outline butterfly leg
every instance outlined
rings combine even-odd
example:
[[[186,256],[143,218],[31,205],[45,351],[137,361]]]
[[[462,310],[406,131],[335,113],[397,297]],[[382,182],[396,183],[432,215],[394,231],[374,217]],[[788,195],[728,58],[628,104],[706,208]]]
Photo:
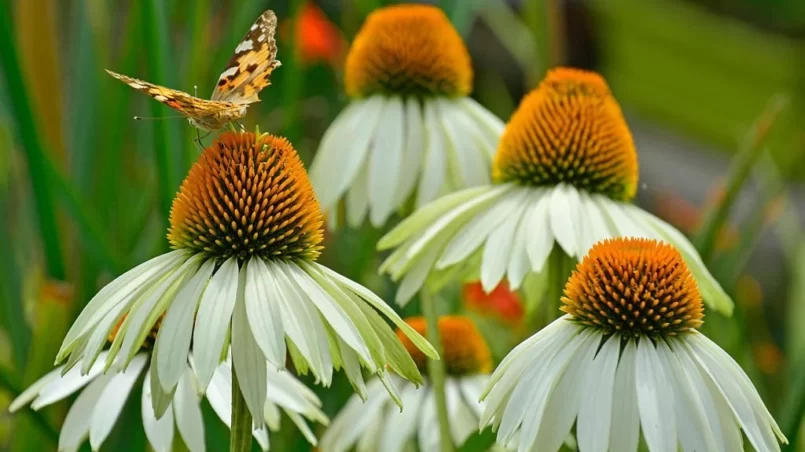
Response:
[[[199,132],[199,129],[196,129],[196,133],[197,137],[194,141],[194,142],[197,146],[199,150],[203,150],[204,146],[202,140],[208,136],[213,132],[209,131],[204,135],[202,137]]]
[[[236,122],[240,128],[241,130],[241,131],[245,132],[246,130],[244,125],[238,121],[236,121]]]

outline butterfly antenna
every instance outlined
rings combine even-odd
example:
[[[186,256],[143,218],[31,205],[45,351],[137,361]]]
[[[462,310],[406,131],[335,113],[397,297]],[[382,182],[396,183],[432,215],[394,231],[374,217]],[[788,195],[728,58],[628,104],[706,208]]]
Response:
[[[186,116],[181,115],[177,115],[175,116],[168,116],[156,117],[152,117],[134,116],[133,119],[137,121],[146,120],[156,120],[169,119],[186,118]]]
[[[197,86],[198,85],[194,85],[194,96],[197,97],[198,97]]]

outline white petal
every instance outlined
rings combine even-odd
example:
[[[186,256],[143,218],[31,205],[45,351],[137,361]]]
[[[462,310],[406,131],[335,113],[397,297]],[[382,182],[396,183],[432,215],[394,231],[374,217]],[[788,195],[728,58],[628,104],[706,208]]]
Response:
[[[342,452],[347,450],[356,443],[365,431],[371,420],[379,415],[384,406],[388,405],[389,399],[379,380],[373,379],[369,384],[368,390],[369,396],[366,404],[357,396],[351,397],[339,414],[335,417],[327,430],[321,438],[320,445],[320,450],[331,452]]]
[[[552,232],[559,244],[568,256],[573,257],[579,257],[579,243],[577,243],[579,235],[576,230],[577,225],[581,217],[578,194],[574,187],[564,184],[560,184],[553,189],[551,197],[549,219]]]
[[[677,452],[677,434],[673,402],[675,396],[670,388],[657,352],[654,346],[648,338],[642,338],[638,343],[635,369],[638,405],[643,435],[652,452]]]
[[[516,207],[494,231],[488,236],[483,252],[483,258],[481,268],[481,280],[483,288],[487,293],[493,290],[501,280],[507,269],[514,244],[515,235],[523,213],[526,208],[526,202],[529,198],[526,192],[521,198]]]
[[[423,113],[418,99],[414,97],[408,97],[405,101],[405,123],[406,127],[404,140],[405,146],[400,172],[400,180],[393,204],[400,207],[410,196],[422,168],[425,147],[425,143],[423,119]]]
[[[626,210],[629,205],[614,201],[602,196],[597,196],[596,199],[598,204],[601,209],[609,218],[612,221],[619,236],[624,237],[660,238],[658,234],[649,227],[634,219]]]
[[[620,353],[620,335],[614,335],[602,346],[591,366],[587,371],[587,380],[583,387],[583,394],[579,410],[577,426],[577,437],[580,450],[606,452],[611,428],[611,417],[613,409],[613,396],[615,375]]]
[[[196,309],[207,282],[212,274],[215,264],[213,259],[208,259],[191,279],[180,290],[167,310],[156,341],[155,357],[160,383],[166,392],[170,392],[178,382],[187,365],[187,358],[190,346]]]
[[[422,396],[426,394],[427,390],[418,388],[412,384],[406,384],[401,391],[401,397],[403,404],[403,410],[397,416],[390,412],[386,417],[382,437],[379,450],[386,452],[402,452],[406,444],[413,436],[417,425],[416,422],[419,418],[419,412],[422,401]],[[396,407],[390,407],[390,410],[396,410]]]
[[[506,272],[510,290],[517,290],[520,286],[526,275],[531,269],[527,248],[530,242],[535,241],[532,237],[535,231],[531,230],[530,218],[536,204],[542,196],[541,190],[530,190],[526,199],[522,202],[522,206],[516,230],[513,236],[513,245]]]
[[[442,269],[465,260],[469,255],[479,248],[498,227],[501,223],[514,221],[511,215],[523,206],[527,198],[527,190],[512,190],[502,196],[493,203],[486,204],[468,221],[461,228],[454,236],[441,255],[437,264],[437,268]]]
[[[88,337],[84,351],[81,353],[83,357],[80,368],[82,373],[86,374],[95,363],[103,347],[107,345],[111,330],[131,308],[133,303],[138,300],[141,295],[149,290],[150,286],[146,284],[141,290],[133,292],[130,297],[108,312],[106,316],[98,322],[95,328]],[[156,284],[155,280],[152,284]]]
[[[364,220],[369,208],[369,162],[366,162],[360,169],[347,193],[345,204],[346,208],[346,212],[347,224],[354,228],[360,228]]]
[[[138,354],[131,362],[125,372],[114,375],[104,389],[93,411],[89,435],[93,450],[98,450],[103,442],[107,438],[122,410],[125,403],[129,396],[132,389],[148,359],[146,354]]]
[[[476,418],[480,418],[483,411],[484,404],[479,401],[485,385],[489,378],[489,375],[474,375],[461,378],[460,385],[461,392],[466,404],[474,411]]]
[[[98,403],[107,385],[112,378],[112,375],[102,375],[86,387],[77,398],[68,411],[61,429],[58,444],[58,450],[77,450],[87,436],[93,419],[93,414]]]
[[[158,280],[162,273],[171,269],[179,262],[189,257],[185,251],[178,250],[157,257],[143,263],[114,280],[98,292],[84,308],[66,335],[55,362],[60,362],[75,346],[80,337],[92,328],[112,310],[121,303],[126,301],[129,296],[140,288],[153,278]]]
[[[404,106],[401,98],[395,96],[388,99],[386,107],[379,116],[377,129],[372,146],[369,164],[369,186],[370,220],[375,227],[381,227],[395,207],[393,203],[398,185],[400,169],[404,144]]]
[[[373,96],[366,100],[353,102],[343,111],[325,133],[315,159],[310,168],[310,179],[323,211],[329,210],[352,183],[354,178],[367,156],[371,140],[374,134],[380,111],[384,105],[383,96]]]
[[[231,426],[231,406],[232,402],[231,395],[232,391],[231,382],[231,368],[229,364],[224,361],[215,371],[207,389],[205,396],[216,414],[228,428]]]
[[[238,290],[232,320],[231,338],[232,364],[237,376],[241,392],[250,411],[256,428],[261,428],[264,422],[262,414],[266,398],[266,358],[256,343],[249,324],[245,298],[246,270],[242,269],[239,273]]]
[[[172,448],[174,429],[173,414],[171,410],[167,410],[165,414],[159,420],[155,417],[150,390],[151,386],[150,375],[146,373],[143,389],[141,403],[141,412],[143,420],[144,429],[150,445],[157,452],[170,452]]]
[[[426,100],[423,107],[424,111],[425,152],[423,172],[418,186],[416,206],[420,208],[438,197],[446,182],[446,175],[448,170],[447,155],[447,143],[438,121],[434,103]]]
[[[224,262],[211,279],[201,299],[197,315],[193,338],[193,350],[195,361],[195,367],[199,385],[199,391],[203,392],[209,383],[213,373],[218,366],[225,343],[226,337],[235,303],[238,285],[238,266],[236,258],[231,258]]]
[[[419,290],[423,285],[434,266],[441,250],[439,247],[434,246],[426,250],[417,260],[416,264],[411,268],[408,271],[400,282],[398,290],[395,297],[395,301],[399,306],[404,307]]]
[[[95,363],[86,375],[82,376],[79,368],[73,368],[68,373],[63,376],[50,379],[45,386],[40,389],[38,396],[31,404],[31,408],[35,410],[61,400],[83,387],[97,377],[103,370],[104,365],[102,361],[105,359],[107,352],[102,352],[100,356],[101,360]],[[27,399],[31,394],[26,394]]]
[[[264,354],[267,361],[277,368],[284,368],[286,357],[285,335],[278,291],[276,284],[267,267],[261,258],[253,258],[248,261],[246,268],[245,306],[251,331],[257,344]]]
[[[446,378],[445,385],[446,401],[448,414],[450,421],[450,428],[453,444],[460,447],[471,434],[478,431],[478,426],[477,419],[473,412],[465,403],[460,391],[459,382],[452,378]]]
[[[419,423],[417,431],[419,451],[433,451],[440,450],[440,434],[438,425],[438,421],[436,413],[434,393],[428,390],[421,405]]]
[[[636,388],[636,347],[634,341],[630,340],[623,349],[615,376],[615,381],[613,392],[612,426],[609,438],[609,451],[633,452],[637,451],[640,431],[640,419]]]
[[[193,379],[195,378],[189,367],[185,366],[185,372],[183,378],[180,379],[177,386],[173,403],[173,411],[175,415],[176,424],[180,434],[185,444],[191,452],[205,452],[205,446],[204,423],[200,405],[195,396],[195,391],[193,387]]]
[[[497,147],[498,141],[504,130],[505,124],[501,120],[472,98],[468,97],[462,97],[457,100],[462,103],[467,112],[476,120],[480,130],[485,136],[489,146],[486,150],[490,158],[493,158]]]
[[[615,231],[610,231],[610,227],[607,223],[606,218],[597,204],[590,195],[584,192],[579,192],[582,211],[584,212],[583,231],[583,241],[579,242],[580,247],[579,256],[584,256],[595,243],[617,235]]]
[[[542,270],[549,255],[553,247],[554,239],[554,235],[551,231],[550,215],[551,195],[551,191],[547,190],[540,190],[537,201],[534,201],[532,209],[524,215],[523,221],[527,222],[530,234],[529,240],[525,243],[531,266],[531,270],[538,273]]]
[[[61,373],[63,366],[49,372],[23,391],[17,398],[15,398],[9,406],[9,412],[13,413],[29,403],[38,396],[42,389],[50,385],[50,383],[62,379]]]
[[[489,172],[488,155],[482,153],[481,147],[477,143],[474,138],[473,124],[465,117],[462,109],[451,101],[446,99],[436,99],[438,115],[454,157],[460,177],[458,187],[484,185],[489,183]]]

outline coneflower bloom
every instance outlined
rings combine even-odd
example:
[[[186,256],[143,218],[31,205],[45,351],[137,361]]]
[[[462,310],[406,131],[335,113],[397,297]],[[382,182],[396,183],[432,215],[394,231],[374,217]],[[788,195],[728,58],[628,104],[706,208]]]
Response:
[[[102,368],[116,365],[125,371],[158,318],[164,315],[150,368],[155,400],[173,391],[184,373],[192,342],[197,391],[204,394],[231,343],[232,364],[245,400],[257,427],[262,426],[267,374],[266,361],[276,369],[284,369],[289,353],[297,372],[311,372],[325,386],[331,382],[333,369],[343,368],[358,393],[365,394],[362,366],[388,384],[388,389],[396,400],[400,399],[388,377],[387,366],[405,378],[420,383],[421,375],[380,313],[401,328],[430,357],[438,356],[429,343],[400,319],[386,303],[364,287],[315,262],[320,250],[322,218],[319,207],[299,157],[288,141],[268,134],[224,133],[205,149],[185,180],[172,206],[168,239],[175,250],[150,260],[112,281],[89,302],[70,329],[57,356],[57,363],[67,359],[66,371],[80,362],[82,374],[88,372],[97,360],[111,329],[124,318],[108,353],[104,354]]]
[[[632,236],[661,239],[678,248],[697,279],[706,303],[723,313],[731,313],[732,302],[709,272],[691,243],[678,231],[658,218],[629,203],[636,194],[638,181],[637,155],[630,132],[619,107],[604,80],[595,73],[565,68],[551,70],[535,90],[525,97],[511,118],[501,139],[493,165],[494,184],[465,189],[438,199],[415,212],[379,241],[379,249],[397,248],[382,265],[381,270],[402,281],[396,299],[403,304],[421,287],[430,273],[457,269],[478,274],[485,290],[490,291],[505,277],[513,290],[519,289],[527,274],[541,273],[556,243],[564,255],[579,261],[595,242],[611,237]]]
[[[334,228],[339,220],[339,200],[345,199],[346,221],[353,226],[359,226],[368,217],[372,225],[379,228],[396,209],[402,208],[414,196],[416,206],[421,206],[449,190],[488,183],[490,163],[504,123],[468,96],[472,87],[473,73],[469,54],[460,36],[440,9],[427,5],[396,5],[378,9],[370,14],[355,39],[348,53],[345,71],[346,93],[352,100],[325,133],[311,168],[311,179],[323,210],[330,213],[328,227]]]
[[[482,398],[487,402],[480,425],[496,428],[498,444],[519,450],[557,451],[575,424],[575,435],[580,451],[637,451],[641,436],[651,452],[702,451],[743,451],[741,430],[758,452],[780,451],[778,441],[786,441],[747,375],[727,353],[696,329],[702,324],[703,304],[696,281],[680,253],[669,244],[650,239],[618,238],[597,243],[577,267],[566,284],[562,300],[564,315],[511,351],[496,369]]]
[[[396,382],[402,386],[403,412],[391,400],[378,380],[368,382],[368,398],[365,402],[354,395],[335,418],[321,439],[321,450],[331,452],[343,452],[357,445],[357,450],[372,450],[388,452],[399,452],[405,450],[408,445],[416,443],[420,451],[440,451],[440,436],[432,387],[426,379],[425,387],[420,389],[400,379]],[[458,316],[443,316],[438,323],[443,349],[443,359],[447,374],[445,388],[452,440],[456,446],[463,444],[469,435],[478,431],[478,422],[484,406],[477,401],[492,369],[491,355],[486,343],[469,318]],[[397,334],[422,372],[426,371],[427,358],[407,337],[398,330]],[[426,323],[423,317],[406,318],[407,323],[419,332],[425,335]]]
[[[170,395],[152,398],[155,381],[151,378],[153,370],[147,372],[159,321],[152,332],[124,371],[114,367],[104,373],[104,362],[110,351],[102,351],[87,373],[81,374],[82,362],[68,372],[63,366],[48,373],[28,388],[11,403],[9,410],[13,413],[28,404],[35,410],[51,405],[81,390],[68,412],[60,432],[58,451],[77,451],[88,437],[92,450],[98,450],[111,432],[131,394],[139,382],[142,401],[141,415],[146,437],[155,451],[171,451],[176,429],[189,450],[195,452],[205,450],[204,422],[197,394],[197,381],[191,369],[192,358],[181,366],[182,371],[174,392]],[[279,430],[280,408],[293,421],[314,446],[318,441],[303,418],[327,425],[328,419],[320,409],[321,404],[316,395],[289,373],[267,367],[266,374],[267,393],[262,418],[270,430]],[[230,364],[228,359],[216,369],[207,390],[207,399],[222,421],[229,427],[231,418],[231,375]],[[253,434],[264,451],[269,448],[268,431],[264,426],[254,430]],[[114,328],[109,340],[113,341],[118,330]],[[140,376],[144,373],[144,380],[140,381]]]

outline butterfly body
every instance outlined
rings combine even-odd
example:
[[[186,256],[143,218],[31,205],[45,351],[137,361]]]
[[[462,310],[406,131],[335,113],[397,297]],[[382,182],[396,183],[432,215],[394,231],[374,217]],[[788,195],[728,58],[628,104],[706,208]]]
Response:
[[[271,83],[269,79],[271,72],[282,64],[276,58],[277,49],[275,38],[277,19],[274,13],[268,10],[260,16],[237,47],[226,68],[220,76],[210,100],[203,99],[181,91],[154,84],[106,70],[111,76],[167,105],[187,117],[192,126],[207,131],[219,130],[229,123],[245,117],[249,104],[259,102],[258,93]]]

